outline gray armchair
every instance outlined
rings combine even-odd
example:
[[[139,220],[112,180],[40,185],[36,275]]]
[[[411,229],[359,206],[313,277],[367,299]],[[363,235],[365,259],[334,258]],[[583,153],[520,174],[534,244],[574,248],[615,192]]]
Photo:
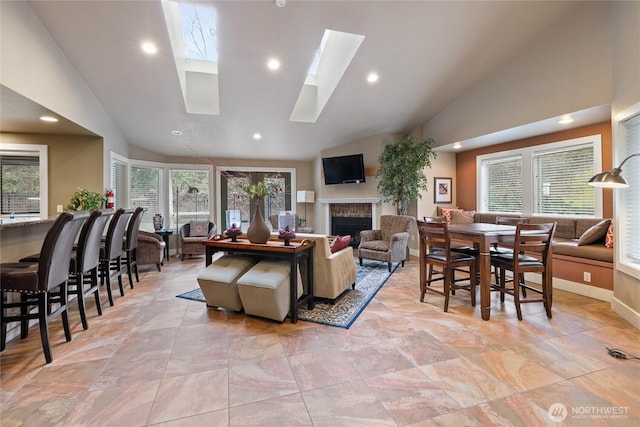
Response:
[[[140,265],[154,264],[159,272],[160,271],[164,256],[165,243],[162,238],[162,237],[154,233],[144,231],[140,230],[138,236],[138,243],[136,257],[137,255],[137,264]]]
[[[360,232],[360,243],[358,249],[358,255],[361,266],[363,258],[375,260],[388,263],[388,267],[390,272],[394,262],[401,262],[402,266],[407,258],[407,251],[411,225],[415,222],[415,218],[410,216],[394,215],[381,215],[380,229],[374,230],[365,230]]]
[[[205,247],[202,242],[212,237],[216,232],[216,225],[209,221],[208,224],[208,231],[206,234],[198,236],[191,236],[191,223],[196,224],[199,221],[194,221],[187,223],[180,227],[179,237],[181,244],[181,260],[184,260],[185,256],[201,255],[205,255]]]

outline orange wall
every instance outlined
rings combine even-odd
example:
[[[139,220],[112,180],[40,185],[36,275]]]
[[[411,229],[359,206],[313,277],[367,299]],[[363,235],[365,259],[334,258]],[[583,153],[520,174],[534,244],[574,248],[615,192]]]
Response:
[[[602,146],[602,170],[612,170],[612,140],[611,123],[608,121],[596,124],[513,141],[469,151],[458,153],[456,157],[456,183],[457,205],[466,210],[476,210],[476,157],[480,155],[566,140],[597,134],[601,134]],[[603,217],[608,218],[613,217],[612,190],[603,188]]]

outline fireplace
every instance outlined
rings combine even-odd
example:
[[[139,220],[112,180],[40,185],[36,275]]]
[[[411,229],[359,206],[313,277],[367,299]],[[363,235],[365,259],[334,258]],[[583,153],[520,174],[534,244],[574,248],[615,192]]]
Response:
[[[357,248],[360,242],[360,231],[372,229],[372,217],[331,217],[331,234],[343,236],[348,235],[352,236],[350,246]]]

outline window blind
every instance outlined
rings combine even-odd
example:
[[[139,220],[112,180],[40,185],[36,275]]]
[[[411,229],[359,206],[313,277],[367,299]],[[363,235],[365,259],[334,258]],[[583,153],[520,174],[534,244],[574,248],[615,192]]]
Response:
[[[153,231],[153,216],[160,212],[160,203],[159,198],[161,173],[159,168],[138,166],[131,166],[130,172],[131,176],[130,197],[132,208],[143,207],[145,210],[140,227],[141,230]]]
[[[485,172],[486,185],[485,186],[486,207],[489,212],[509,212],[518,213],[522,212],[522,156],[515,156],[483,161],[483,168]]]
[[[533,186],[533,213],[544,215],[559,215],[566,214],[590,216],[595,216],[595,188],[585,184],[594,173],[594,160],[593,143],[589,143],[560,149],[534,152],[532,156]]]
[[[127,164],[124,162],[117,159],[112,159],[111,172],[111,185],[114,192],[114,198],[115,208],[127,208]]]
[[[622,175],[629,185],[629,187],[615,190],[619,201],[620,214],[618,216],[621,223],[617,229],[621,231],[621,246],[618,252],[624,263],[632,266],[640,271],[640,157],[633,157],[627,161],[623,167]],[[640,114],[637,114],[621,122],[622,128],[620,146],[621,154],[620,162],[630,155],[640,152]],[[616,241],[614,236],[614,245],[619,245]]]

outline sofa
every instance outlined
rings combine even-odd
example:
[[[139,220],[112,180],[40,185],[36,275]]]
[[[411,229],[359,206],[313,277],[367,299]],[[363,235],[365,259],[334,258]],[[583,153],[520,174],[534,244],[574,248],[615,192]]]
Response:
[[[153,264],[160,273],[161,270],[161,266],[164,256],[165,243],[160,235],[157,234],[140,230],[138,236],[138,243],[136,251],[136,261],[138,266]]]
[[[552,276],[555,278],[608,291],[613,291],[613,247],[606,247],[604,237],[592,243],[582,245],[578,245],[578,241],[583,234],[593,226],[601,222],[604,218],[594,218],[547,216],[529,216],[529,223],[539,223],[556,222],[557,226],[551,248],[553,260]],[[481,223],[495,223],[497,216],[506,217],[524,217],[520,215],[511,215],[488,213],[472,213],[472,222]],[[561,288],[596,298],[602,299],[607,295],[597,290],[584,290],[569,286]],[[446,211],[438,208],[438,214],[443,216]],[[460,214],[453,216],[453,223],[456,217],[461,218]],[[554,288],[557,284],[561,283],[554,280]]]
[[[345,292],[351,286],[354,290],[357,276],[357,269],[354,261],[353,248],[348,246],[333,253],[331,251],[328,236],[319,234],[300,233],[296,235],[296,240],[303,240],[307,239],[314,240],[316,244],[313,251],[313,265],[314,297],[328,299],[333,302]],[[306,290],[306,271],[302,269],[301,273]]]

